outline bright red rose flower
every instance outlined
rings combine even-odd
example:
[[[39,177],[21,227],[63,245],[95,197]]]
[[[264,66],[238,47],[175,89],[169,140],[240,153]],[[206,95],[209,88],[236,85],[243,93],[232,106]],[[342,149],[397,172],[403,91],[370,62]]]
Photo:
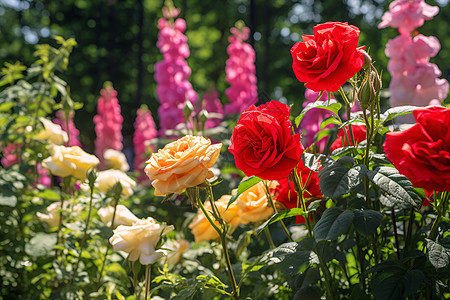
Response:
[[[290,107],[280,102],[271,100],[269,103],[256,107],[253,105],[243,112],[236,126],[233,131],[229,151],[234,155],[236,167],[241,170],[248,176],[255,175],[266,180],[275,180],[287,178],[300,159],[303,150],[303,146],[300,142],[300,134],[292,135],[292,125],[289,119],[290,113]]]
[[[351,125],[354,140],[357,146],[360,142],[366,140],[366,129],[365,125]],[[339,148],[349,146],[349,144],[342,128],[341,128],[338,133],[337,138],[332,144],[330,147],[330,150],[333,151]],[[351,141],[350,131],[348,126],[345,126],[345,130],[349,139],[350,139],[350,146],[354,146],[352,140]]]
[[[303,186],[308,179],[310,172],[311,174],[308,183],[305,188],[305,192],[303,194],[304,199],[317,198],[322,198],[323,196],[320,190],[319,185],[319,178],[317,178],[317,172],[312,172],[309,168],[305,167],[302,161],[300,161],[297,166],[297,172],[302,182]],[[284,179],[278,181],[278,185],[275,190],[275,196],[274,200],[283,204],[288,209],[299,207],[301,207],[301,202],[297,207],[297,193],[295,190],[294,184],[292,180]],[[303,216],[297,216],[296,219],[297,224],[306,222]],[[306,205],[308,206],[311,201],[307,201]]]
[[[336,92],[348,79],[352,77],[363,67],[365,60],[361,51],[364,47],[357,48],[360,30],[356,27],[346,23],[334,22],[328,22],[314,27],[314,36],[306,35],[302,36],[303,42],[298,42],[292,47],[291,52],[293,59],[293,69],[296,76],[299,81],[304,82],[306,87],[315,91],[327,91]]]
[[[400,173],[408,177],[415,187],[423,188],[427,191],[450,191],[450,108],[433,106],[415,109],[413,113],[417,123],[408,129],[400,132],[390,132],[386,134],[386,140],[384,144],[384,149],[386,153],[386,157],[393,163]]]

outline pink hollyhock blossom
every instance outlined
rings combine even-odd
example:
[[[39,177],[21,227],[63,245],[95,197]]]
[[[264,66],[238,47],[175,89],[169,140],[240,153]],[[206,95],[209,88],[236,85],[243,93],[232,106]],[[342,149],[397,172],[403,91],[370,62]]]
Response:
[[[148,149],[146,143],[152,139],[156,138],[158,133],[151,113],[147,106],[143,105],[137,111],[137,115],[136,120],[134,124],[135,129],[133,138],[134,150],[134,169],[139,172],[140,176],[137,177],[139,183],[147,179],[147,177],[144,172],[145,162],[148,157],[146,150],[152,151],[153,153],[154,149]]]
[[[303,118],[296,131],[302,133],[302,144],[306,147],[311,146],[314,142],[315,135],[321,130],[320,125],[323,120],[331,116],[330,112],[324,109],[317,108],[313,108],[306,113]],[[320,93],[321,92],[315,92],[309,89],[305,90],[305,97],[307,101],[303,102],[303,107],[306,107],[307,105],[316,101]],[[315,144],[318,146],[320,152],[324,151],[329,137],[325,137]],[[323,93],[323,94],[319,100],[322,101],[327,101],[328,97],[327,93]],[[332,124],[325,126],[325,128],[332,127]]]
[[[67,141],[64,146],[77,146],[82,147],[80,142],[78,139],[78,137],[80,133],[78,129],[75,126],[73,119],[73,115],[72,112],[69,116],[69,125],[70,145]],[[57,119],[53,120],[54,123],[60,125],[63,130],[67,133],[67,125],[65,117],[65,113],[61,110],[57,111],[59,112],[56,112]]]
[[[161,105],[158,111],[161,120],[160,125],[161,135],[164,135],[165,131],[169,129],[175,129],[177,125],[183,124],[185,119],[182,110],[186,99],[195,104],[198,99],[198,95],[193,89],[191,84],[188,80],[191,70],[185,59],[190,55],[187,38],[184,34],[186,27],[186,23],[183,18],[178,18],[173,21],[179,13],[179,9],[169,8],[164,7],[163,12],[164,18],[159,19],[158,24],[159,31],[157,45],[165,60],[155,63],[155,79],[157,84],[156,91],[158,99]]]
[[[385,12],[382,18],[382,22],[378,26],[378,28],[392,27],[397,28],[402,35],[409,35],[415,29],[422,26],[425,20],[430,20],[438,13],[439,9],[437,6],[431,6],[426,4],[424,0],[395,0],[389,6],[389,11]]]
[[[20,161],[20,156],[19,156],[21,145],[19,144],[10,144],[7,146],[2,148],[2,151],[3,157],[1,161],[3,167],[6,168],[15,164],[18,164]]]
[[[95,124],[95,130],[97,137],[95,141],[95,153],[101,162],[101,166],[106,165],[102,154],[108,149],[112,149],[121,151],[123,147],[122,141],[123,137],[121,132],[122,128],[123,118],[121,115],[121,111],[118,99],[117,98],[117,92],[113,89],[112,85],[105,85],[104,89],[101,90],[101,96],[98,101],[97,108],[97,114],[93,120]]]
[[[251,45],[245,43],[249,36],[250,30],[247,26],[240,29],[234,27],[230,30],[232,34],[229,38],[230,45],[227,47],[227,51],[229,58],[226,62],[226,81],[231,85],[225,92],[226,95],[230,103],[225,105],[225,114],[240,114],[250,106],[257,103],[258,98],[257,87],[257,81],[255,67],[255,52]]]
[[[224,111],[223,106],[219,98],[218,92],[213,88],[204,93],[203,101],[204,109],[209,113],[208,118],[205,124],[205,129],[210,128],[214,128],[220,125],[222,120]],[[199,110],[200,111],[202,107],[200,107]]]

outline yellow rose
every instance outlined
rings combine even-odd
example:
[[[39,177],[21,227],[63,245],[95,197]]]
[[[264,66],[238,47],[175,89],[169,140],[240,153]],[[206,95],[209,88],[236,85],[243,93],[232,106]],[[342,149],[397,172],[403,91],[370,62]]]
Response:
[[[149,218],[137,221],[131,226],[120,225],[114,230],[114,234],[109,240],[115,251],[124,251],[130,254],[128,258],[131,261],[139,260],[142,265],[147,265],[155,262],[164,255],[168,255],[166,250],[156,249],[155,248],[161,237],[161,236],[174,229],[174,225],[166,226],[159,224],[153,219],[149,217]]]
[[[69,176],[73,176],[83,181],[86,177],[86,174],[89,169],[94,167],[99,164],[98,158],[93,155],[89,154],[85,152],[78,146],[68,147],[52,145],[50,149],[51,156],[45,159],[41,164],[50,171],[53,175],[63,177]]]
[[[136,182],[128,176],[123,172],[118,170],[107,170],[105,171],[100,171],[95,182],[95,186],[102,192],[106,192],[114,186],[119,181],[122,186],[122,194],[126,197],[130,197],[133,193],[133,189],[136,185]]]
[[[145,171],[150,180],[153,180],[152,184],[155,188],[155,195],[161,196],[173,193],[180,193],[184,192],[186,188],[196,186],[204,182],[206,178],[210,178],[214,175],[210,169],[218,158],[222,144],[217,144],[211,145],[210,141],[200,136],[190,136],[188,135],[167,145],[156,153],[154,153],[146,163]]]
[[[133,214],[126,206],[118,204],[116,208],[116,213],[114,217],[114,224],[113,229],[120,225],[131,226],[135,222],[141,220]],[[97,213],[104,224],[109,227],[111,224],[114,212],[114,206],[110,206],[106,208],[100,208]]]
[[[212,226],[206,217],[201,209],[198,209],[197,215],[190,224],[189,227],[191,230],[196,242],[207,241],[216,239],[220,236]],[[217,208],[224,221],[228,223],[231,227],[236,228],[239,224],[238,209],[235,202],[227,208],[228,202],[232,195],[225,195],[215,202]],[[205,210],[209,212],[210,218],[214,221],[217,226],[219,226],[219,222],[214,220],[214,218],[211,212],[212,210],[210,202],[206,201],[204,204]]]
[[[107,163],[110,168],[119,170],[123,172],[127,172],[130,168],[126,158],[124,154],[120,151],[112,149],[108,149],[104,152],[103,156]]]
[[[52,121],[46,119],[42,117],[38,118],[42,123],[44,127],[34,138],[40,140],[47,141],[50,143],[54,144],[61,145],[68,141],[68,137],[66,132],[62,130],[61,126],[52,122]]]
[[[258,222],[266,219],[274,214],[274,210],[269,205],[268,200],[266,196],[265,188],[262,181],[250,188],[245,191],[237,198],[236,203],[241,224],[245,225],[251,222]],[[277,183],[276,181],[272,181],[268,183],[269,189],[276,187]]]
[[[36,214],[39,219],[43,222],[45,222],[51,227],[55,227],[59,225],[60,219],[60,215],[61,203],[60,201],[52,203],[46,209],[47,214],[45,214],[38,212]],[[80,205],[75,205],[72,210],[73,212],[78,213],[82,211],[83,207]],[[68,201],[64,201],[64,210],[67,210],[69,204]]]
[[[169,252],[167,256],[167,263],[169,267],[170,268],[174,266],[178,263],[180,259],[182,254],[189,248],[189,243],[187,240],[183,239],[179,239],[175,241],[171,240],[166,242],[163,247],[164,248],[169,250]]]

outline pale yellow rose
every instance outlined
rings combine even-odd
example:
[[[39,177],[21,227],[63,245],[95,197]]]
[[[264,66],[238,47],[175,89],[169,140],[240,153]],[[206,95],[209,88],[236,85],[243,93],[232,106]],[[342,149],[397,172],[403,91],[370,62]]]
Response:
[[[238,210],[239,217],[241,224],[245,225],[251,222],[258,222],[264,220],[268,218],[274,214],[273,208],[269,205],[265,189],[263,182],[259,182],[245,191],[237,198],[236,203]],[[268,183],[269,188],[275,188],[277,184],[276,180]]]
[[[217,144],[211,145],[210,140],[200,136],[189,136],[189,135],[167,145],[156,153],[154,153],[146,163],[145,171],[150,180],[153,180],[152,184],[155,188],[155,195],[161,196],[173,193],[182,193],[187,188],[196,186],[204,182],[206,178],[210,178],[214,175],[210,169],[218,158],[222,144]]]
[[[175,241],[174,240],[170,240],[165,243],[163,247],[164,248],[169,250],[169,252],[167,256],[167,263],[170,269],[178,263],[180,259],[182,254],[189,248],[189,243],[187,240],[183,239],[179,239]]]
[[[51,227],[55,227],[59,225],[60,219],[60,215],[61,203],[60,201],[52,203],[46,209],[47,214],[45,214],[38,212],[36,214],[39,219],[43,222],[45,222]],[[83,207],[80,205],[75,205],[72,209],[73,213],[78,213],[82,211]],[[68,201],[64,201],[64,210],[68,210],[67,209],[69,205]]]
[[[114,234],[109,240],[115,251],[124,251],[130,254],[128,258],[131,261],[135,261],[139,259],[139,262],[143,265],[151,264],[157,261],[158,259],[167,254],[167,250],[155,249],[161,237],[161,236],[174,229],[174,225],[167,226],[159,224],[153,219],[149,217],[149,218],[137,221],[131,226],[120,225],[114,230]]]
[[[116,213],[114,217],[114,224],[113,229],[120,225],[131,226],[135,222],[141,220],[133,214],[126,206],[118,204],[116,208]],[[109,227],[111,224],[114,212],[114,206],[110,206],[106,208],[100,208],[97,213],[104,224]]]
[[[217,239],[219,235],[208,220],[201,209],[198,209],[197,214],[189,226],[195,239],[195,242],[207,241]],[[236,228],[240,222],[238,214],[238,209],[235,202],[227,208],[228,203],[232,195],[225,195],[215,202],[217,208],[224,221],[228,223],[231,227]],[[205,210],[208,212],[210,217],[218,227],[220,226],[218,221],[215,220],[211,212],[212,210],[211,206],[210,201],[205,201],[204,206]]]
[[[125,172],[129,171],[130,168],[126,158],[124,154],[120,151],[112,149],[108,149],[104,152],[103,156],[105,160],[106,160],[108,165],[111,169],[116,169]]]
[[[66,132],[62,130],[61,126],[57,124],[56,124],[49,120],[42,117],[38,118],[42,123],[44,127],[34,138],[40,140],[47,141],[52,144],[61,145],[68,141],[68,137]]]
[[[122,194],[126,197],[130,197],[133,193],[133,189],[136,185],[135,181],[123,172],[118,170],[107,170],[98,172],[97,178],[95,182],[95,186],[102,192],[106,192],[114,186],[119,181],[122,186]]]
[[[89,154],[85,152],[78,146],[68,147],[53,145],[50,148],[51,156],[45,159],[41,164],[50,171],[53,175],[58,176],[64,177],[69,176],[73,176],[83,181],[86,177],[87,171],[91,168],[96,167],[99,163],[98,158],[93,155]]]

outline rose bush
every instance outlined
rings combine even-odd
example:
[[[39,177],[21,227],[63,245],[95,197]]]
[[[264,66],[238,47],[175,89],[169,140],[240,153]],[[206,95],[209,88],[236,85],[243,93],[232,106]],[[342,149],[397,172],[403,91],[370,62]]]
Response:
[[[292,135],[292,125],[289,119],[290,111],[290,107],[280,102],[271,100],[269,103],[256,107],[253,105],[241,114],[237,124],[233,131],[229,151],[234,155],[236,167],[241,170],[248,176],[255,175],[263,179],[270,180],[275,180],[287,177],[300,159],[301,151],[300,134]]]
[[[164,148],[153,154],[146,163],[145,171],[150,180],[153,180],[152,184],[155,188],[155,195],[164,195],[172,193],[180,193],[184,192],[186,188],[195,186],[200,184],[208,178],[210,178],[214,175],[210,169],[216,161],[219,155],[222,144],[216,144],[212,145],[208,139],[200,136],[191,136],[187,135],[174,142],[167,144]]]
[[[415,187],[423,188],[429,192],[436,191],[450,191],[450,108],[432,106],[430,107],[418,108],[414,110],[414,116],[417,122],[413,126],[406,130],[398,132],[387,132],[384,146],[386,156],[396,167],[400,173],[408,177]]]
[[[292,47],[291,52],[293,59],[293,69],[296,76],[299,81],[304,82],[306,87],[315,91],[327,91],[336,92],[347,80],[355,75],[363,67],[365,60],[362,51],[363,47],[357,48],[360,30],[356,27],[346,23],[334,22],[328,22],[314,27],[314,36],[302,35],[303,42],[298,42]]]

